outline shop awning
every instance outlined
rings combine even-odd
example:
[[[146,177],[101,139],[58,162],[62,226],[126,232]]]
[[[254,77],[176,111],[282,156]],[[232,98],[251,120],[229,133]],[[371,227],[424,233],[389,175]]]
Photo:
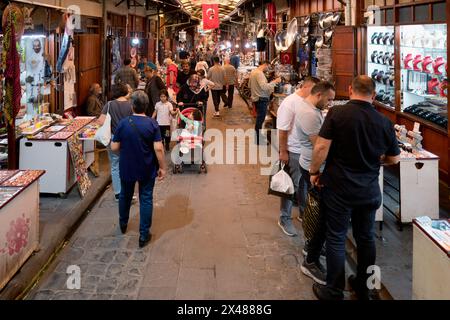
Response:
[[[210,4],[219,3],[219,18],[221,21],[230,15],[230,13],[234,11],[239,4],[243,2],[242,0],[177,0],[189,14],[190,13],[192,17],[198,19],[202,19],[202,4]]]

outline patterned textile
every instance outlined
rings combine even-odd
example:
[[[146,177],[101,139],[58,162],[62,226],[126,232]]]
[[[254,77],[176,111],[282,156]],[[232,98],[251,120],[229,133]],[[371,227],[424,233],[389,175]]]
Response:
[[[14,23],[12,21],[5,27],[3,58],[3,64],[5,68],[4,74],[5,78],[5,86],[4,109],[6,119],[11,126],[14,124],[14,120],[20,109],[21,90],[20,81],[20,58],[17,49],[16,42],[16,36]]]

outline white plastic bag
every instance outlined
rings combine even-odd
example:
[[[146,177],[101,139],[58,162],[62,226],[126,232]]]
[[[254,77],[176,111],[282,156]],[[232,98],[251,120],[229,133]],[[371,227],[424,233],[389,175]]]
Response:
[[[284,169],[284,163],[279,165],[279,171],[273,175],[270,179],[269,194],[276,195],[282,197],[291,198],[294,194],[294,187],[293,182],[290,176]]]
[[[108,146],[111,140],[111,117],[109,113],[109,102],[105,120],[103,124],[97,131],[94,138],[96,140],[103,144],[104,146]]]

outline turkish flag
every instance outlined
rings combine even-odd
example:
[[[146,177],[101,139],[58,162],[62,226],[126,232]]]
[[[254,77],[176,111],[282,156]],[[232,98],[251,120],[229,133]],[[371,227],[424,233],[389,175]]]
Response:
[[[206,30],[211,29],[215,29],[219,27],[219,5],[217,4],[203,4],[202,6],[203,18],[203,29]]]

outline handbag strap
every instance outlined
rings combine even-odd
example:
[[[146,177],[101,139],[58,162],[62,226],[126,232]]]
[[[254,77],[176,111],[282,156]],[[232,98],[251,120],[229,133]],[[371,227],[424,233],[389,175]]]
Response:
[[[142,133],[139,131],[134,122],[131,118],[132,117],[128,117],[128,119],[129,123],[134,130],[138,135],[141,140],[145,143],[148,144],[148,143]],[[150,147],[150,144],[149,145]]]
[[[105,114],[109,114],[110,104],[111,106],[111,101],[108,101],[107,104],[107,113]]]
[[[159,169],[159,165],[157,157],[156,152],[152,144],[147,142],[143,134],[139,130],[136,126],[134,122],[131,117],[130,115],[128,118],[128,121],[130,125],[138,135],[141,140],[146,144],[147,144],[150,149],[150,150],[152,153],[154,158],[153,161],[154,162],[156,163],[157,170]]]

